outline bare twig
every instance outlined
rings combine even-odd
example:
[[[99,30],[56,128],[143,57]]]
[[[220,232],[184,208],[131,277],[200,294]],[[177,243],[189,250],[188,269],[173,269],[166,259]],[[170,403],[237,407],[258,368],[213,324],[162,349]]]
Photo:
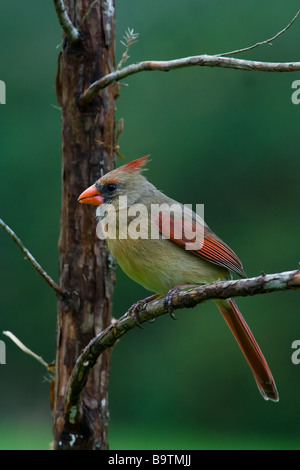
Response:
[[[125,51],[123,52],[121,60],[117,66],[117,70],[120,70],[124,64],[130,57],[128,54],[130,47],[137,42],[139,35],[139,33],[134,33],[133,29],[128,28],[123,37],[123,41],[120,41],[123,46],[125,47]]]
[[[273,72],[291,72],[300,71],[300,62],[267,62],[255,61],[212,55],[205,55],[193,56],[167,61],[145,61],[133,64],[106,75],[91,84],[81,97],[81,104],[88,104],[98,92],[114,82],[119,81],[127,77],[141,72],[150,71],[169,71],[182,68],[197,66],[203,66],[227,68],[250,71]]]
[[[65,8],[64,1],[62,0],[53,0],[54,2],[55,9],[60,23],[66,35],[70,42],[70,43],[74,43],[78,41],[80,37],[79,31],[76,29],[71,21],[67,12]]]
[[[100,1],[98,0],[94,0],[90,6],[87,12],[83,17],[82,22],[86,21],[95,5],[100,3]]]
[[[272,46],[272,42],[275,40],[288,30],[296,20],[300,14],[300,10],[298,10],[298,11],[294,17],[287,26],[272,37],[266,40],[257,43],[248,47],[247,47],[240,49],[222,53],[216,54],[218,56],[223,56],[221,57],[235,55],[239,53],[251,50],[262,45],[268,44]]]
[[[25,257],[31,264],[54,291],[60,296],[64,297],[67,293],[62,290],[45,271],[35,259],[29,251],[23,244],[22,242],[8,225],[4,223],[5,222],[0,218],[0,227],[2,227],[7,234],[8,234],[21,250]]]
[[[8,337],[25,353],[29,355],[35,359],[45,367],[46,367],[47,371],[49,368],[49,364],[44,361],[42,357],[39,356],[23,344],[12,332],[8,331],[3,331],[2,333]]]
[[[180,291],[172,295],[172,306],[174,310],[182,308],[191,308],[204,301],[211,299],[222,299],[240,296],[248,296],[292,289],[300,289],[300,270],[267,275],[264,274],[258,277],[222,282],[217,282],[210,284],[193,288],[187,291]],[[81,411],[81,394],[87,380],[90,371],[103,351],[112,346],[126,333],[137,326],[134,316],[127,313],[117,320],[92,340],[90,342],[83,351],[77,360],[71,376],[65,399],[65,409],[68,422],[73,423],[79,418]],[[165,296],[147,304],[138,314],[139,323],[147,322],[168,312],[168,308]]]

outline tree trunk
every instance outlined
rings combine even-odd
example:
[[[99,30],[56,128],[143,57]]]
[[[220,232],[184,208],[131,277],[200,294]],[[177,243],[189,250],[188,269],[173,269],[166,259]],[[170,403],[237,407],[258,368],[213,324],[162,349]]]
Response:
[[[54,389],[53,420],[54,449],[107,449],[108,411],[108,387],[110,360],[110,350],[105,351],[92,370],[82,396],[81,412],[70,421],[66,420],[64,410],[64,398],[70,375],[78,355],[91,339],[111,323],[112,296],[114,276],[106,243],[96,237],[95,209],[77,202],[79,194],[103,174],[113,169],[114,163],[114,99],[112,87],[105,89],[86,107],[79,106],[79,97],[94,80],[110,72],[114,66],[114,33],[115,29],[114,0],[70,0],[65,2],[71,21],[80,31],[80,41],[72,44],[63,36],[63,49],[60,55],[56,86],[58,101],[62,108],[62,194],[61,227],[59,242],[59,266],[60,286],[71,295],[58,299],[57,347]]]

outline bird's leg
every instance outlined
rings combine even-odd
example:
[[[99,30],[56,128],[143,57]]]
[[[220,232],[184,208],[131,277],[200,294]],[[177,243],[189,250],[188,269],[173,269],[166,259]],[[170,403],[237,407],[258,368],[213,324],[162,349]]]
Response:
[[[128,315],[134,315],[134,318],[136,323],[139,328],[143,328],[140,323],[138,313],[145,308],[146,304],[160,297],[160,294],[154,294],[144,299],[140,300],[131,306],[129,310],[128,311]]]
[[[169,313],[172,319],[176,320],[175,314],[173,313],[174,311],[172,304],[172,298],[173,294],[180,292],[181,290],[185,290],[200,286],[198,285],[200,284],[185,284],[183,285],[179,285],[175,286],[168,291],[165,298],[165,305],[167,306],[168,310]]]

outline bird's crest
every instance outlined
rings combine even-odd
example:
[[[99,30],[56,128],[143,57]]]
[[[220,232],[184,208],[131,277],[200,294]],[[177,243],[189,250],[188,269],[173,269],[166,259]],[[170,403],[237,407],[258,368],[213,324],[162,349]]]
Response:
[[[145,156],[127,163],[124,165],[118,168],[118,170],[122,171],[135,172],[140,172],[143,170],[143,166],[150,160],[148,159],[150,155],[146,155],[148,156]]]

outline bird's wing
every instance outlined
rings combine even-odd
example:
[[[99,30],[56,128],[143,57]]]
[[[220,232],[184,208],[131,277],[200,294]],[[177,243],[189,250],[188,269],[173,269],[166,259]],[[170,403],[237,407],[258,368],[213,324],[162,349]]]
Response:
[[[169,211],[162,210],[153,216],[153,223],[161,234],[183,248],[187,249],[197,256],[217,265],[230,269],[242,277],[247,277],[243,269],[242,263],[232,249],[213,233],[203,220],[194,213],[192,217],[185,218],[181,217]],[[199,248],[193,248],[194,242],[196,239],[200,240]]]

